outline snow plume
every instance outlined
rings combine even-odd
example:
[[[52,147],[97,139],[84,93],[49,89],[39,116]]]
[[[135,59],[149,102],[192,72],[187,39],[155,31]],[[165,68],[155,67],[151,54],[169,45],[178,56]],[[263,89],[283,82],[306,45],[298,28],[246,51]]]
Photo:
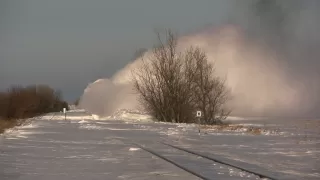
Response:
[[[183,50],[191,45],[200,47],[206,52],[209,60],[215,64],[217,75],[227,79],[226,83],[232,93],[232,98],[230,105],[233,109],[233,115],[250,116],[319,116],[320,93],[320,69],[320,53],[319,49],[320,45],[320,26],[318,19],[320,19],[319,11],[320,3],[316,0],[303,1],[289,0],[278,1],[274,0],[247,0],[239,4],[234,0],[235,9],[228,15],[232,14],[225,25],[216,26],[194,33],[180,37],[178,43],[179,50]],[[94,113],[101,115],[110,115],[118,109],[135,109],[139,106],[130,81],[131,71],[141,65],[141,59],[138,58],[116,73],[111,79],[101,79],[89,85],[85,90],[80,102],[80,106]],[[146,59],[151,56],[149,50],[143,55]]]

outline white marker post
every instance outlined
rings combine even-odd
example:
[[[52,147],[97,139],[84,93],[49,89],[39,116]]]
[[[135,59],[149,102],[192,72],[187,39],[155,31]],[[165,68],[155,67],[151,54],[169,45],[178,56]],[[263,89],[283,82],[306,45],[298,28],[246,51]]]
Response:
[[[196,114],[196,116],[198,120],[198,132],[200,136],[200,119],[202,115],[202,112],[201,111],[197,111]]]
[[[66,119],[66,108],[63,108],[63,112],[65,116],[65,121]]]

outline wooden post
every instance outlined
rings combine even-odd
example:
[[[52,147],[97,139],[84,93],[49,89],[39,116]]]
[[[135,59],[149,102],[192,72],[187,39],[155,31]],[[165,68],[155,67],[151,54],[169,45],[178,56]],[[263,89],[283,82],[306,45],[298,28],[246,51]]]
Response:
[[[63,108],[63,112],[65,116],[65,121],[66,119],[66,108]]]
[[[202,112],[201,111],[197,111],[196,118],[197,116],[198,122],[198,132],[200,136],[200,128],[201,120]]]

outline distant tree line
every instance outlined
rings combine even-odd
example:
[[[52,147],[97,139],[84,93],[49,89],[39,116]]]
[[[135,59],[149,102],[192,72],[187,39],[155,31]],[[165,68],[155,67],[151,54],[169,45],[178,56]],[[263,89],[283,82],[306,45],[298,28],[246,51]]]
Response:
[[[77,98],[74,103],[75,106],[78,106],[80,101],[80,98]]]
[[[0,92],[0,120],[7,120],[7,121],[25,118],[29,118],[41,115],[46,113],[53,112],[59,112],[64,108],[68,108],[68,103],[62,99],[61,92],[57,90],[55,90],[50,87],[46,85],[33,85],[25,87],[19,86],[14,86],[5,90],[7,91]]]

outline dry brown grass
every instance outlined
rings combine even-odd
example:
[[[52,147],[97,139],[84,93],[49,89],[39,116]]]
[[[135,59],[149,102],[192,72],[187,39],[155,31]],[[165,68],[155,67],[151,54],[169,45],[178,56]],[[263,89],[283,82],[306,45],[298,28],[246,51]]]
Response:
[[[15,120],[0,120],[0,134],[4,133],[6,129],[9,129],[15,127],[17,125],[17,121]]]
[[[201,130],[202,129],[218,131],[239,131],[254,135],[261,135],[263,131],[263,129],[259,127],[250,127],[241,125],[233,124],[224,124],[220,125],[200,125]]]
[[[13,128],[19,126],[26,124],[28,121],[26,119],[12,120],[1,120],[0,118],[0,134],[4,133],[5,131],[5,130]]]
[[[255,135],[261,135],[263,130],[261,128],[257,127],[249,127],[247,131],[247,132],[252,134]]]

